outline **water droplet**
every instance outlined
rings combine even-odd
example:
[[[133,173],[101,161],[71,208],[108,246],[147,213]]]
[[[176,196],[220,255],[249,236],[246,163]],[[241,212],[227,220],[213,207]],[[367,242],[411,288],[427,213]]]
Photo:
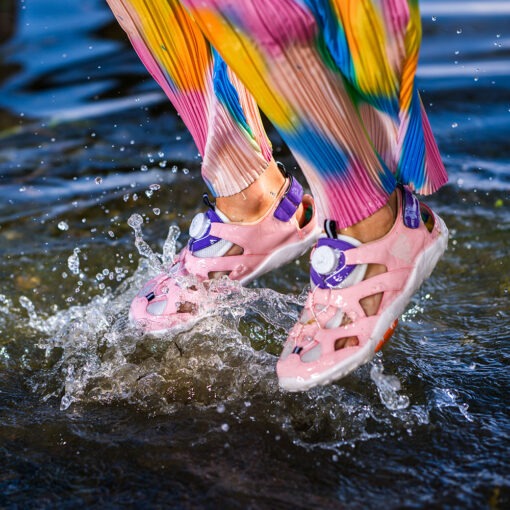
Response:
[[[222,414],[223,413],[225,412],[225,405],[221,403],[219,404],[218,404],[216,409],[218,413]]]
[[[182,171],[184,175],[190,174],[189,173],[189,169],[185,168],[183,168]]]
[[[67,231],[69,229],[69,225],[64,221],[60,221],[57,226],[58,226],[58,229],[62,231]]]
[[[431,19],[433,22],[437,21],[437,17],[436,16],[432,16]]]
[[[148,166],[144,164],[145,165],[141,165],[140,170],[143,172],[147,172],[148,170]]]
[[[460,28],[456,30],[457,35],[458,34],[462,34],[462,29]]]
[[[226,423],[225,423],[221,425],[221,430],[224,432],[228,432],[230,428],[228,424]]]
[[[98,177],[95,178],[95,183],[99,185],[100,184],[104,181],[103,180],[102,178],[98,176]]]
[[[143,223],[143,218],[138,214],[132,214],[128,220],[128,224],[131,228],[136,229],[140,227]]]
[[[159,216],[161,211],[160,210],[159,208],[153,208],[153,213],[157,216]]]
[[[453,128],[457,128],[458,127],[458,123],[455,122],[451,124],[452,129]]]
[[[80,270],[80,261],[79,257],[80,249],[76,247],[73,251],[73,254],[68,257],[67,263],[68,267],[72,274],[77,275],[79,274]]]

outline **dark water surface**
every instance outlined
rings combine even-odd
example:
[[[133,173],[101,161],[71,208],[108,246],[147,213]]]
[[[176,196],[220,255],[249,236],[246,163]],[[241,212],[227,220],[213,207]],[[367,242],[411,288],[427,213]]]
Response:
[[[185,231],[190,217],[200,209],[201,182],[196,151],[182,124],[136,58],[102,0],[0,1],[0,332],[0,508],[144,507],[197,508],[510,508],[509,414],[508,405],[510,346],[510,221],[510,2],[422,1],[424,36],[419,82],[450,177],[450,183],[428,201],[444,217],[452,232],[449,250],[433,275],[413,299],[384,355],[335,385],[296,395],[279,391],[273,370],[288,328],[297,316],[301,290],[308,280],[306,257],[231,297],[192,329],[158,339],[142,337],[127,325],[126,307],[137,288],[151,273],[150,264],[137,253],[128,219],[134,212],[142,216],[144,239],[159,253],[171,224]],[[272,131],[277,158],[292,166],[291,156]]]

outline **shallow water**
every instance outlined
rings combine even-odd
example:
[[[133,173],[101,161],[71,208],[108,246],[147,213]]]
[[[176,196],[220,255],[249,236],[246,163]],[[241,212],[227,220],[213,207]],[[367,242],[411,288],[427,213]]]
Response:
[[[449,250],[434,273],[411,302],[393,338],[377,359],[338,383],[303,394],[287,394],[279,390],[273,369],[287,330],[297,316],[307,278],[307,257],[259,280],[248,289],[230,288],[228,297],[190,329],[156,339],[142,336],[127,324],[126,307],[141,282],[154,272],[149,261],[138,253],[128,218],[140,214],[144,239],[156,253],[161,252],[170,225],[185,231],[190,217],[200,209],[201,184],[198,157],[188,134],[128,46],[101,0],[72,3],[29,0],[3,3],[0,12],[0,201],[0,269],[2,280],[0,300],[0,506],[9,508],[140,505],[185,508],[409,508],[508,508],[510,500],[509,424],[510,256],[510,147],[507,141],[510,124],[510,4],[506,2],[421,2],[425,34],[418,81],[450,176],[450,183],[428,201],[445,219],[452,233]],[[272,131],[277,158],[292,167],[291,156]],[[186,240],[185,233],[177,240],[177,250]]]

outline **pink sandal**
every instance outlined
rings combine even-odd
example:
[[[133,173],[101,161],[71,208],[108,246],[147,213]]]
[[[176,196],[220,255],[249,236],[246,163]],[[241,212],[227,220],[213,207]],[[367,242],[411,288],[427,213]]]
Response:
[[[320,238],[311,256],[311,280],[312,288],[299,321],[290,332],[277,365],[277,371],[280,387],[290,391],[306,390],[318,385],[324,385],[342,377],[369,361],[391,335],[400,316],[415,292],[431,273],[447,246],[448,231],[442,219],[424,205],[406,188],[402,187],[397,190],[398,208],[397,218],[390,232],[380,239],[364,244],[348,236],[324,237]],[[377,315],[367,316],[359,302],[362,298],[383,292]],[[386,265],[387,272],[363,280],[367,267],[370,263]],[[358,345],[335,349],[336,341],[356,337]]]
[[[289,176],[289,182],[286,190],[269,211],[257,222],[246,224],[230,223],[222,213],[211,206],[206,213],[199,213],[193,220],[190,227],[190,240],[186,248],[182,250],[168,273],[161,274],[147,283],[133,300],[130,310],[130,320],[146,332],[159,333],[194,319],[213,305],[213,298],[201,283],[209,281],[215,272],[227,274],[229,278],[245,285],[265,273],[297,258],[314,244],[320,233],[315,214],[315,205],[311,196],[303,194],[303,189],[297,180]],[[296,212],[301,202],[311,217],[304,226],[300,227],[296,218]],[[225,255],[233,245],[241,247],[242,253],[238,255]]]

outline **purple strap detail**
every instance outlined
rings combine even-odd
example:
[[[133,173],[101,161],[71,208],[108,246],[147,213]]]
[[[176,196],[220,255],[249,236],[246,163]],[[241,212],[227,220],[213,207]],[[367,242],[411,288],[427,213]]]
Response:
[[[221,238],[209,235],[211,226],[209,226],[205,234],[199,239],[190,238],[188,248],[193,253],[209,247],[221,240]],[[208,209],[205,214],[210,219],[211,224],[215,222],[220,223],[224,223],[221,219],[215,212],[213,209]]]
[[[415,195],[405,186],[402,186],[402,198],[403,202],[402,206],[403,210],[403,221],[406,227],[414,229],[418,228],[420,224],[420,207],[419,202]]]
[[[357,265],[345,265],[345,256],[344,251],[355,248],[355,246],[345,241],[338,239],[324,238],[320,238],[316,247],[327,246],[339,251],[339,258],[336,269],[326,275],[316,272],[312,266],[310,266],[310,274],[313,284],[322,289],[333,288],[337,286],[349,276],[356,266]]]
[[[274,213],[274,217],[281,221],[288,222],[293,217],[303,198],[303,189],[299,182],[294,177],[290,176],[290,184]]]

